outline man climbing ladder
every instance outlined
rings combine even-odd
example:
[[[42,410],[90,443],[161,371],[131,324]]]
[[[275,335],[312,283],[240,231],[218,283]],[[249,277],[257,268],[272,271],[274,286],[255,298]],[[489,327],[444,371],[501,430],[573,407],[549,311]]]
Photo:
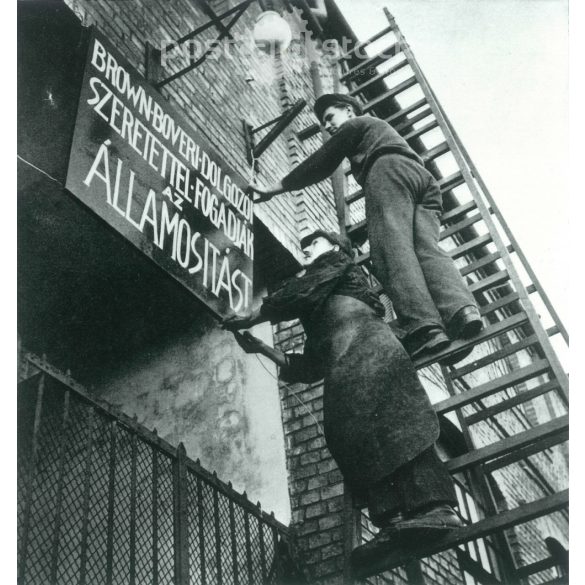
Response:
[[[480,332],[483,326],[476,304],[449,255],[439,248],[439,220],[442,210],[441,192],[433,176],[425,168],[421,159],[389,124],[379,119],[363,114],[359,102],[350,96],[332,93],[317,98],[314,107],[315,114],[331,137],[327,142],[280,181],[263,189],[254,184],[250,187],[260,195],[258,202],[264,202],[283,192],[302,188],[328,178],[346,156],[350,161],[353,175],[364,190],[371,258],[376,276],[389,296],[404,334],[402,341],[412,358],[445,349],[453,339],[469,339]]]

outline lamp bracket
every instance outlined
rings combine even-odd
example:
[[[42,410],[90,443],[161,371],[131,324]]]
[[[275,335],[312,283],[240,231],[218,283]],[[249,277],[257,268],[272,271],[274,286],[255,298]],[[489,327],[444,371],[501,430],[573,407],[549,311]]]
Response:
[[[206,0],[195,0],[210,20],[192,31],[165,46],[162,51],[155,48],[148,44],[146,48],[147,78],[159,89],[201,65],[225,37],[232,38],[230,31],[252,2],[258,0],[244,0],[220,15],[216,14]],[[192,39],[212,26],[218,29],[219,35],[200,57],[195,60],[193,56],[189,65],[175,73],[161,80],[160,75],[162,67],[162,57],[163,51],[166,53]],[[233,15],[236,15],[224,25],[223,20]]]
[[[244,120],[243,125],[247,160],[249,164],[255,162],[272,143],[284,130],[300,113],[306,105],[306,100],[300,99],[294,103],[292,107],[276,118],[255,128],[250,124]],[[255,142],[254,135],[268,127],[273,126],[265,135],[257,145]]]

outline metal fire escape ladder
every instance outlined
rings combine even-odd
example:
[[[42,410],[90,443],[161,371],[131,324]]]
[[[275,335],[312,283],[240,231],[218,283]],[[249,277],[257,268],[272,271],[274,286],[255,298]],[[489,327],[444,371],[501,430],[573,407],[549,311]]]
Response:
[[[516,567],[507,545],[508,531],[520,525],[559,511],[564,514],[568,503],[568,490],[554,488],[533,456],[542,456],[568,440],[568,378],[550,340],[555,335],[560,344],[568,344],[567,332],[506,223],[494,200],[443,110],[390,12],[384,9],[389,25],[370,39],[357,45],[339,59],[340,79],[354,96],[364,102],[364,111],[382,118],[391,123],[419,154],[438,181],[443,194],[445,210],[442,219],[441,242],[450,245],[449,251],[478,301],[486,327],[474,339],[454,341],[444,352],[416,362],[417,369],[430,368],[442,375],[444,386],[450,396],[434,405],[439,416],[452,413],[457,419],[468,450],[446,462],[455,479],[463,477],[474,498],[481,503],[483,518],[468,518],[469,523],[439,542],[429,546],[415,557],[402,551],[380,560],[378,566],[362,566],[350,559],[349,550],[368,539],[368,530],[360,519],[361,505],[354,502],[354,514],[346,514],[346,533],[349,537],[347,574],[358,580],[385,573],[402,566],[411,568],[423,558],[455,547],[462,572],[471,572],[476,565],[476,582],[515,583],[552,565],[547,559]],[[542,498],[505,510],[495,501],[493,472],[518,462],[542,489]],[[358,260],[368,274],[374,274],[370,263],[366,221],[363,212],[363,194],[359,190],[347,195],[345,201],[351,217],[362,216],[347,227],[347,233],[361,251]],[[500,567],[491,571],[481,566],[462,550],[480,539],[497,551]],[[475,348],[469,359],[460,361],[457,367],[438,367],[438,360],[467,348]],[[544,421],[531,417],[530,402],[537,399],[548,399],[550,418]],[[472,428],[484,424],[497,438],[492,442],[480,444]],[[385,50],[369,56],[363,50],[386,37],[391,37]],[[450,158],[457,170],[446,175],[441,172],[441,159]],[[530,296],[538,297],[539,315]],[[428,141],[439,133],[438,142]],[[531,281],[524,285],[521,274]]]

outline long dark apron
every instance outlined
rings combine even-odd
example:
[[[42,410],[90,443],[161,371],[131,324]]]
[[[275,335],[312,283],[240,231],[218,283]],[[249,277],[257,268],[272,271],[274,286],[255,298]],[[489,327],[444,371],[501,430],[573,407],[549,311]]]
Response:
[[[408,356],[388,325],[382,321],[368,305],[349,296],[331,295],[325,303],[320,318],[311,324],[309,339],[313,358],[325,365],[324,412],[324,428],[327,444],[346,480],[359,491],[375,482],[385,478],[399,467],[414,458],[436,442],[439,435],[438,419],[422,386]]]

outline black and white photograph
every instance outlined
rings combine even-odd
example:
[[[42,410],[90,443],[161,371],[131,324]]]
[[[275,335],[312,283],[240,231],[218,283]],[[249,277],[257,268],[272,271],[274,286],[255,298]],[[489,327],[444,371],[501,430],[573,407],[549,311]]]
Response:
[[[569,209],[570,173],[582,165],[569,149],[569,48],[574,16],[568,0],[15,0],[5,24],[16,32],[16,108],[6,110],[16,126],[16,272],[17,394],[7,415],[16,427],[7,445],[16,444],[14,500],[7,510],[17,518],[6,537],[15,547],[6,560],[18,585],[569,585],[569,284],[579,263],[570,258],[572,221]]]

